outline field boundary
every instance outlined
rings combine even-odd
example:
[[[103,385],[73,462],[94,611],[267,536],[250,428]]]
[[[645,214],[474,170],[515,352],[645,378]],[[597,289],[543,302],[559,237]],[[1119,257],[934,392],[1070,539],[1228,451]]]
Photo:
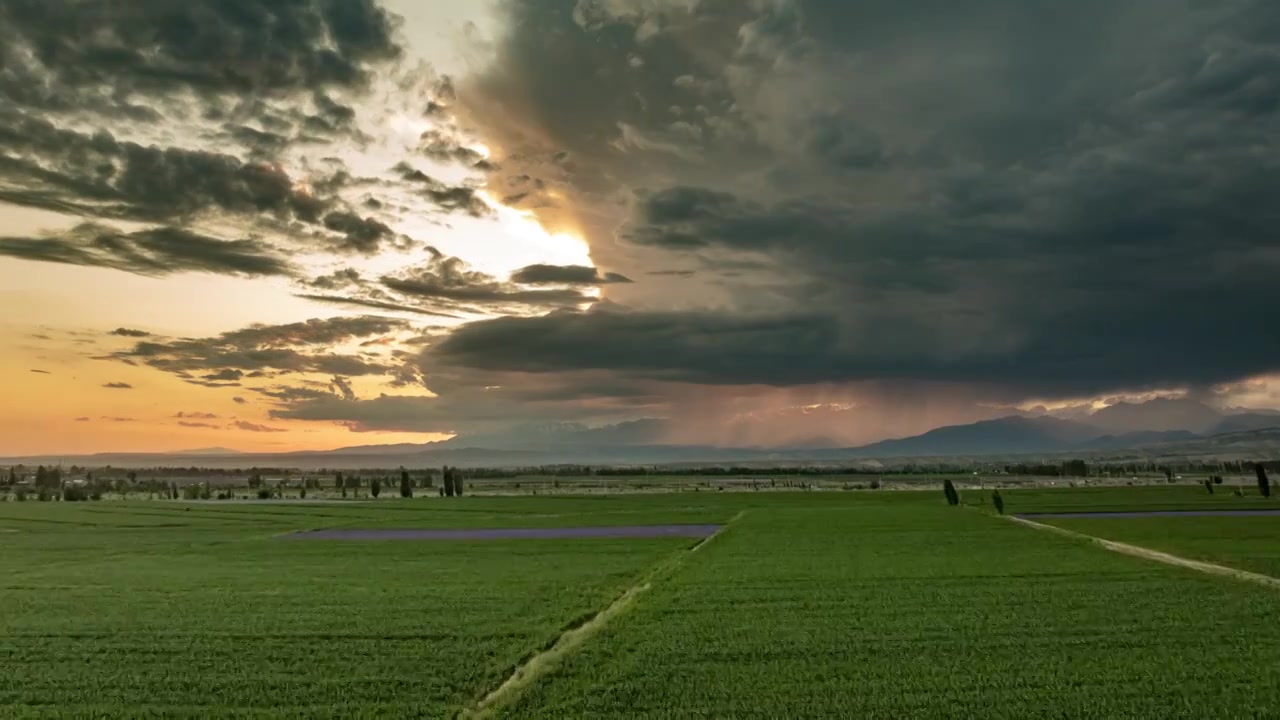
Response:
[[[1063,528],[1038,522],[1021,517],[1008,515],[1004,517],[1012,521],[1038,530],[1052,532],[1063,536],[1090,541],[1114,552],[1216,575],[1230,577],[1266,586],[1280,591],[1280,578],[1208,562],[1190,559],[1141,546],[1110,540]]]
[[[532,653],[518,665],[500,685],[460,712],[457,718],[469,720],[488,718],[515,699],[518,695],[605,627],[611,621],[628,610],[642,594],[651,589],[653,582],[678,568],[683,562],[716,539],[745,514],[745,509],[726,522],[715,532],[669,558],[646,573],[603,609],[566,629],[541,649]]]

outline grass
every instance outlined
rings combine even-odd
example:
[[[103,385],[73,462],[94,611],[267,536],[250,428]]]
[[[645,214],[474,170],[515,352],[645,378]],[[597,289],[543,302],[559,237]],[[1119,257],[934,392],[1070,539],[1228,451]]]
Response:
[[[1280,715],[1280,688],[1262,678],[1280,659],[1280,592],[1112,553],[1090,544],[1022,527],[975,508],[946,508],[941,493],[839,492],[710,492],[578,497],[478,497],[330,504],[129,502],[0,504],[0,715],[7,717],[172,717],[455,716],[497,688],[518,664],[644,581],[651,586],[591,631],[494,710],[509,717],[1194,717],[1259,717]],[[725,522],[739,517],[695,554],[690,539],[397,542],[280,542],[279,533],[330,527],[535,527]],[[1004,491],[1009,510],[1155,507],[1242,500],[1173,487]],[[1230,534],[1243,555],[1261,557],[1276,521]],[[1197,531],[1203,542],[1221,527],[1207,522]]]
[[[376,521],[398,524],[406,509],[356,507],[333,509],[139,503],[137,507],[54,505],[0,507],[0,526],[21,530],[5,534],[0,599],[4,622],[0,642],[0,702],[5,716],[78,717],[323,715],[349,713],[442,717],[455,712],[502,678],[529,651],[556,637],[560,629],[615,597],[649,566],[687,546],[689,540],[404,543],[278,542],[274,534],[294,529]],[[452,511],[441,514],[442,525],[458,525]],[[483,525],[509,513],[482,513]],[[507,525],[527,524],[508,516]]]
[[[1005,512],[1010,514],[1060,512],[1095,512],[1141,510],[1247,509],[1280,508],[1280,503],[1260,497],[1255,486],[1243,486],[1244,496],[1238,497],[1231,493],[1235,486],[1225,485],[1215,486],[1216,493],[1211,495],[1200,485],[1179,484],[1167,485],[1016,489],[1002,491],[1006,506]],[[968,501],[976,491],[963,493]],[[979,492],[983,496],[989,496],[989,492]]]
[[[1280,632],[1274,621],[1280,594],[1119,555],[964,509],[852,507],[750,513],[621,621],[522,698],[510,717],[732,716],[737,717],[1243,717],[1280,713],[1280,688],[1259,681],[1258,670],[1280,661]]]
[[[1107,519],[1046,518],[1038,521],[1093,536],[1141,546],[1192,559],[1215,563],[1280,578],[1280,516],[1260,517],[1195,517],[1173,518],[1166,517]]]

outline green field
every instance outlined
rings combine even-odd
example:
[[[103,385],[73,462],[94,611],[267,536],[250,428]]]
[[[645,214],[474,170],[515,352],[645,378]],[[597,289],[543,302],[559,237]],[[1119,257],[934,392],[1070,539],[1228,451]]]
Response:
[[[1024,527],[989,514],[989,506],[948,508],[936,492],[707,492],[587,497],[434,498],[339,504],[113,502],[0,504],[0,717],[313,717],[317,716],[452,717],[475,709],[522,661],[633,589],[605,624],[491,707],[495,715],[514,717],[1271,717],[1280,715],[1280,685],[1265,679],[1280,660],[1280,594],[1265,587],[1112,553],[1087,542]],[[550,527],[728,522],[723,532],[690,552],[698,541],[677,538],[378,542],[281,540],[277,535],[303,529]],[[1262,502],[1256,498],[1201,497],[1188,487],[1007,491],[1010,512],[1070,505],[1127,509],[1181,502]],[[1280,547],[1277,518],[1238,534],[1242,556],[1259,557],[1266,543]],[[1133,521],[1104,520],[1114,529]]]
[[[1276,497],[1269,500],[1260,497],[1255,487],[1245,487],[1245,495],[1237,497],[1220,485],[1215,494],[1209,495],[1201,485],[1161,485],[1072,487],[1062,488],[1011,489],[1002,491],[1006,506],[1006,513],[1093,512],[1144,510],[1211,510],[1280,508]],[[965,498],[974,502],[989,501],[989,492],[970,491]]]
[[[1215,517],[1095,519],[1058,518],[1041,520],[1048,524],[1093,536],[1141,546],[1196,560],[1211,562],[1280,578],[1280,516],[1265,517]]]

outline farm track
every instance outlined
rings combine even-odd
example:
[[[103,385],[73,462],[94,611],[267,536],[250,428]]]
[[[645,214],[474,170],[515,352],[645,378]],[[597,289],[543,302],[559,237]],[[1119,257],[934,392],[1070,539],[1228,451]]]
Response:
[[[688,548],[680,551],[648,572],[600,611],[582,620],[572,623],[555,638],[525,658],[499,686],[459,713],[458,720],[477,720],[490,717],[514,700],[520,692],[532,684],[599,632],[611,621],[626,612],[659,579],[675,570],[690,557],[719,537],[747,512],[743,510],[738,513],[712,534],[699,540]]]
[[[1280,578],[1221,565],[1187,558],[1144,547],[1097,537],[1015,516],[1004,516],[1012,521],[1039,530],[1055,533],[1063,536],[1090,541],[1114,552],[1216,575],[1229,577],[1266,586],[1280,591]]]

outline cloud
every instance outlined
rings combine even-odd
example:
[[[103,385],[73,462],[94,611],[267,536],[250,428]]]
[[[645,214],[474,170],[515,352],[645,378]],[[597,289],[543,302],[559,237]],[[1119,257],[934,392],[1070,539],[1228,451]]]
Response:
[[[233,423],[234,427],[241,430],[258,433],[278,433],[289,432],[285,429],[268,426],[241,420]]]
[[[220,417],[216,414],[204,412],[177,412],[174,417],[195,420],[206,420],[217,419]]]
[[[254,325],[207,338],[153,339],[139,341],[131,348],[113,353],[110,358],[144,365],[176,376],[189,383],[214,387],[233,387],[248,379],[267,376],[271,373],[312,372],[348,377],[390,375],[397,371],[393,365],[363,355],[336,351],[336,346],[356,340],[384,336],[411,329],[407,321],[385,317],[354,316],[321,319],[278,325]]]
[[[237,396],[232,398],[233,401],[238,404],[245,404],[248,402],[245,398]]]
[[[151,333],[145,331],[134,329],[125,328],[121,327],[111,331],[111,335],[123,337],[138,338],[150,337]]]
[[[190,428],[215,429],[220,429],[219,425],[204,422],[180,420],[177,424],[180,426]]]
[[[200,379],[211,382],[235,382],[245,377],[245,373],[237,369],[226,368],[222,370],[202,376]]]
[[[397,21],[371,0],[346,2],[250,0],[230,5],[212,0],[198,0],[177,5],[156,1],[107,7],[65,0],[36,3],[6,3],[0,10],[0,39],[6,71],[0,93],[12,102],[42,108],[93,108],[95,102],[123,104],[128,97],[189,93],[213,105],[218,96],[267,94],[366,84],[371,64],[393,59],[402,53],[392,38]]]
[[[433,248],[427,248],[432,256],[426,261],[374,279],[364,277],[352,269],[345,269],[313,279],[309,285],[329,292],[315,293],[299,293],[298,296],[320,302],[351,305],[449,318],[454,318],[467,314],[488,315],[505,313],[522,314],[543,311],[548,308],[575,307],[595,299],[579,288],[529,288],[522,285],[547,284],[586,284],[578,281],[589,275],[597,277],[593,284],[629,282],[615,272],[599,276],[594,268],[537,266],[522,269],[527,281],[502,281],[492,275],[474,269],[458,257],[446,256]]]
[[[466,214],[479,219],[492,215],[494,209],[480,197],[478,189],[473,187],[448,185],[414,168],[406,162],[400,162],[393,169],[402,180],[418,185],[418,195],[442,210]]]
[[[181,272],[207,272],[249,276],[289,275],[292,271],[289,263],[258,242],[249,240],[223,240],[172,227],[164,227],[125,233],[97,224],[82,224],[61,235],[39,238],[17,237],[0,237],[0,254],[23,259],[77,265],[107,267],[147,276],[161,276]]]
[[[356,396],[348,381],[343,378],[334,376],[331,381],[331,386],[344,400],[351,401],[356,399]]]
[[[300,293],[295,295],[297,297],[327,304],[348,305],[366,308],[404,312],[442,318],[457,318],[456,314],[430,310],[399,303],[383,301],[370,298],[350,297],[335,295]]]
[[[559,266],[544,264],[535,264],[519,269],[511,275],[511,282],[523,284],[595,284],[632,283],[630,279],[620,274],[611,272],[602,274],[595,268],[588,266]]]
[[[40,206],[86,216],[156,222],[176,221],[207,210],[248,215],[265,214],[315,223],[331,201],[316,197],[311,191],[298,185],[281,167],[269,163],[248,162],[229,154],[178,147],[145,146],[139,143],[119,140],[104,130],[91,135],[60,127],[45,119],[5,116],[0,128],[0,137],[9,145],[12,155],[0,164],[0,178],[8,179],[15,189],[0,192],[0,198],[16,204]]]
[[[394,275],[383,276],[380,280],[382,287],[410,299],[434,304],[445,309],[466,310],[479,305],[519,306],[568,306],[590,301],[590,297],[575,289],[522,289],[508,283],[503,283],[484,273],[470,269],[461,259],[453,257],[437,257],[428,262]]]
[[[362,217],[350,211],[336,211],[326,215],[323,222],[326,228],[342,234],[342,240],[337,247],[343,250],[367,254],[379,251],[383,239],[395,237],[395,233],[384,223],[372,218]]]
[[[56,0],[38,8],[30,3],[0,8],[0,99],[0,202],[50,211],[95,223],[98,236],[127,234],[111,224],[122,220],[157,225],[129,241],[135,244],[155,232],[217,237],[235,232],[244,254],[275,256],[275,247],[346,254],[408,249],[414,242],[390,228],[402,216],[462,212],[480,217],[491,213],[475,187],[351,175],[346,165],[353,157],[397,150],[378,146],[399,140],[388,131],[388,117],[406,117],[448,94],[448,82],[426,68],[401,66],[404,53],[395,38],[400,22],[375,0],[248,0],[232,9],[220,0],[200,0],[177,8],[147,0],[143,6],[100,8],[69,0]],[[167,256],[85,250],[82,237],[58,247],[46,241],[33,248],[29,238],[9,238],[7,252],[36,260],[93,264],[156,275],[187,269],[166,270]],[[284,266],[263,269],[215,264],[194,269],[252,275],[283,273]],[[431,130],[437,137],[426,148],[438,156],[447,138],[460,143],[457,131]],[[371,194],[380,188],[392,196],[387,203]],[[355,211],[356,203],[380,211],[370,214]],[[446,113],[432,122],[443,127],[451,124]]]
[[[420,358],[420,377],[405,385],[429,389],[432,395],[388,394],[359,398],[338,388],[287,386],[261,392],[276,404],[269,412],[272,418],[337,423],[355,432],[380,432],[384,431],[463,434],[464,438],[500,435],[513,426],[523,427],[526,435],[536,426],[548,427],[564,421],[599,424],[623,421],[636,411],[661,414],[670,409],[665,396],[653,383],[622,380],[608,374],[570,373],[555,376],[497,373],[480,370],[447,368],[430,356]]]
[[[88,417],[79,417],[74,420],[77,422],[89,422],[92,420]]]
[[[108,422],[119,423],[128,423],[137,422],[136,418],[127,417],[123,417],[103,416],[101,419]]]
[[[30,369],[30,372],[40,374],[44,374],[48,375],[53,373],[49,371],[41,369]]]
[[[101,387],[112,389],[133,389],[133,386],[127,383],[121,382],[111,382],[103,385]]]
[[[457,110],[495,152],[489,187],[553,227],[580,230],[600,266],[635,268],[653,282],[607,286],[605,296],[631,310],[498,319],[467,325],[427,350],[432,360],[493,371],[551,374],[589,369],[640,378],[795,388],[813,383],[967,383],[994,396],[1060,397],[1223,383],[1280,368],[1280,339],[1251,332],[1280,301],[1280,258],[1272,238],[1280,213],[1271,202],[1280,163],[1270,148],[1280,91],[1266,80],[1275,68],[1280,7],[1256,1],[1220,6],[1076,2],[1049,25],[1027,4],[1001,0],[932,8],[927,20],[897,3],[827,1],[578,2],[575,12],[532,0],[512,0],[502,5],[506,30],[489,67],[460,81]],[[555,54],[539,50],[544,37],[557,37]],[[675,282],[695,269],[702,283]],[[1097,328],[1123,328],[1123,342]]]

